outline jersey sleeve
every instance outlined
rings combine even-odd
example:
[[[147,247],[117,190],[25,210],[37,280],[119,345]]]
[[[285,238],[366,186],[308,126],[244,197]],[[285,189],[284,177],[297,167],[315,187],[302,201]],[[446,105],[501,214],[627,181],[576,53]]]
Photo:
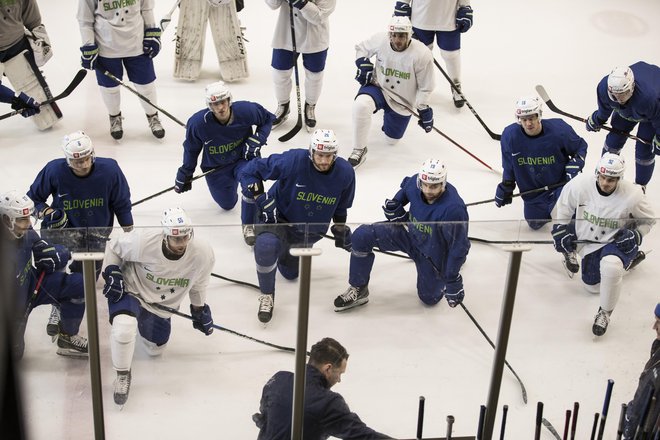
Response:
[[[648,234],[655,223],[655,213],[646,196],[642,192],[641,188],[635,186],[635,189],[639,189],[640,194],[638,201],[634,205],[632,216],[636,219],[640,219],[636,221],[636,228],[643,237]]]
[[[203,263],[203,267],[198,272],[193,285],[190,290],[189,295],[190,301],[193,306],[203,307],[206,302],[208,285],[215,262],[214,252],[205,242],[200,251],[200,258]]]
[[[578,175],[578,177],[571,180],[563,186],[562,190],[554,208],[552,215],[554,222],[560,224],[569,224],[576,211],[578,194],[581,180]]]
[[[265,158],[249,160],[247,165],[243,168],[239,175],[240,184],[243,189],[247,189],[251,184],[268,180],[277,180],[282,176],[287,175],[288,164],[287,159],[287,152],[279,154],[272,154]]]
[[[356,54],[356,59],[364,57],[369,58],[373,57],[376,53],[378,47],[383,38],[383,34],[379,33],[374,35],[366,40],[359,43],[355,46]]]
[[[82,41],[82,46],[95,44],[95,34],[94,29],[96,1],[94,0],[79,0],[77,15]]]
[[[52,193],[53,189],[50,180],[47,165],[38,174],[29,189],[26,195],[35,203],[35,215],[39,216],[48,206],[46,202],[48,198]]]
[[[186,130],[186,136],[183,145],[183,164],[180,169],[183,171],[186,176],[192,176],[197,166],[198,159],[203,147],[203,142],[197,133],[199,129],[198,125],[203,123],[202,119],[197,119],[193,123],[193,117],[191,117],[188,122]]]
[[[610,104],[610,100],[607,91],[607,75],[599,83],[597,87],[598,118],[602,120],[607,121],[612,113],[614,108]]]
[[[256,116],[256,129],[255,134],[261,143],[261,145],[265,145],[270,134],[272,129],[272,125],[275,119],[275,115],[268,111],[264,107],[257,103],[253,103],[254,107],[254,111]]]
[[[433,65],[433,56],[429,50],[420,50],[421,55],[415,63],[414,68],[417,82],[416,105],[417,108],[423,108],[429,106],[430,97],[435,87],[435,79]]]
[[[130,197],[130,188],[126,178],[119,166],[115,162],[116,170],[116,179],[114,187],[112,188],[111,195],[110,205],[119,223],[122,227],[131,226],[134,224],[132,214],[132,210]]]
[[[500,140],[501,150],[501,157],[503,172],[502,181],[515,181],[515,177],[513,169],[513,159],[511,155],[511,145],[513,138],[511,135],[511,130],[518,128],[510,126],[506,128],[503,132]]]
[[[348,180],[348,183],[342,192],[341,196],[336,208],[333,218],[347,218],[347,213],[348,209],[352,206],[354,200],[355,192],[355,174],[352,167],[347,167],[350,168],[347,172],[351,174]]]
[[[316,2],[307,1],[307,3],[300,11],[303,17],[309,22],[316,25],[322,24],[334,12],[336,5],[336,0],[316,0]]]
[[[460,272],[461,267],[465,262],[470,248],[470,244],[468,236],[468,225],[469,219],[465,205],[461,203],[455,203],[448,207],[444,222],[438,226],[445,242],[448,244],[447,249],[447,259],[444,274],[445,278],[449,280],[457,278]]]
[[[116,265],[121,267],[123,262],[138,261],[141,245],[142,237],[139,231],[137,229],[130,232],[120,234],[118,237],[112,239],[106,248],[104,259],[104,263],[106,267],[110,265]]]
[[[158,27],[155,20],[153,11],[154,7],[154,0],[142,0],[141,15],[143,19],[144,23],[144,29],[150,28],[154,28]]]
[[[573,128],[564,122],[565,126],[567,150],[572,159],[578,156],[584,161],[586,159],[587,151],[588,146],[585,140],[577,134]]]

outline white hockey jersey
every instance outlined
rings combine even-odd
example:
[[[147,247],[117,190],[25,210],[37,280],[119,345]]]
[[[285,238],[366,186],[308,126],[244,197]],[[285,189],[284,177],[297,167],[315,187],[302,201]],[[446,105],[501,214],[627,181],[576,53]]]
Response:
[[[402,0],[403,2],[411,4],[412,9],[411,18],[412,25],[416,28],[424,30],[435,31],[452,31],[456,30],[456,12],[460,6],[470,6],[470,0]]]
[[[314,53],[329,49],[329,16],[335,9],[337,0],[311,0],[301,9],[293,8],[296,48],[297,53]],[[291,35],[290,12],[287,0],[264,0],[271,9],[280,9],[278,18],[272,42],[272,48],[277,49],[293,50]]]
[[[154,0],[118,1],[79,0],[77,16],[82,39],[82,45],[97,44],[100,56],[110,58],[117,58],[137,56],[143,53],[143,47],[144,29],[158,27],[153,16]]]
[[[433,59],[431,51],[422,43],[416,40],[412,40],[408,48],[401,52],[394,51],[391,47],[388,32],[376,34],[356,45],[356,58],[364,57],[369,58],[376,57],[374,65],[374,74],[376,82],[384,91],[384,95],[388,104],[393,110],[402,115],[407,116],[411,113],[396,102],[401,99],[385,91],[390,90],[404,98],[410,106],[418,108],[429,106],[430,96],[435,86]]]
[[[596,177],[590,173],[582,173],[575,177],[564,186],[553,211],[553,217],[555,223],[566,224],[570,222],[574,213],[577,239],[594,241],[599,243],[585,243],[579,244],[577,250],[582,257],[597,250],[612,241],[613,237],[620,229],[634,226],[642,236],[647,234],[655,222],[654,213],[641,187],[621,178],[614,192],[606,196],[600,194],[596,185]]]
[[[138,294],[143,307],[153,313],[164,318],[169,318],[171,314],[149,305],[149,303],[158,303],[177,310],[185,295],[189,296],[192,305],[203,306],[206,301],[206,290],[215,260],[211,247],[204,240],[194,238],[190,241],[184,255],[178,260],[170,260],[165,257],[162,250],[163,234],[161,230],[148,229],[150,230],[135,229],[112,240],[106,249],[105,265],[117,264],[123,272],[125,291]]]

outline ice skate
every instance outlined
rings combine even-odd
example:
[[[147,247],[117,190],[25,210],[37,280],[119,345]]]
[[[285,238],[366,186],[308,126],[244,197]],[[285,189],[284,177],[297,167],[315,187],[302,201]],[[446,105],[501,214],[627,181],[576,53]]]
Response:
[[[283,104],[279,104],[277,109],[275,113],[276,118],[273,123],[272,127],[273,129],[277,127],[286,121],[290,113],[289,102]]]
[[[309,104],[305,101],[304,114],[304,121],[306,128],[309,133],[313,132],[316,125],[315,109],[315,105]]]
[[[47,335],[51,336],[52,342],[55,342],[60,331],[60,327],[59,326],[61,318],[60,310],[58,306],[52,304],[50,315],[47,324],[46,329]]]
[[[338,312],[350,309],[367,303],[369,294],[368,286],[358,287],[349,286],[349,288],[342,294],[337,297],[334,301],[335,311]]]
[[[453,89],[455,88],[451,88],[453,101],[456,108],[460,108],[464,106],[465,102],[465,100],[461,95],[462,91],[460,82],[455,80],[454,83],[456,90]]]
[[[627,269],[625,270],[629,271],[636,267],[638,265],[643,261],[644,261],[646,257],[646,253],[645,252],[640,250],[631,262]]]
[[[608,312],[599,307],[599,311],[595,317],[594,323],[592,327],[592,331],[595,336],[603,336],[607,329],[609,323],[611,312]]]
[[[366,146],[363,148],[354,148],[347,161],[353,166],[351,167],[356,168],[362,164],[366,161],[366,155],[368,150]]]
[[[60,332],[57,338],[57,354],[64,356],[71,357],[88,358],[88,343],[87,339],[78,335],[68,335]]]
[[[271,320],[274,306],[274,294],[261,294],[259,297],[259,303],[258,317],[259,321],[263,323],[267,323]]]
[[[121,113],[114,115],[109,115],[110,123],[110,133],[112,137],[116,140],[120,140],[123,136],[122,118]]]
[[[146,115],[148,120],[149,126],[153,134],[156,138],[161,139],[165,136],[165,131],[158,117],[158,113],[154,113],[153,115]]]
[[[566,270],[567,275],[572,279],[574,275],[578,272],[580,267],[578,262],[576,252],[567,253],[563,254],[564,257],[563,264]]]
[[[251,224],[247,224],[242,226],[242,231],[245,243],[249,246],[253,247],[256,241],[256,237],[254,227],[255,226]]]
[[[130,370],[126,371],[117,371],[117,376],[114,382],[114,390],[113,395],[115,404],[122,406],[126,403],[129,394],[131,381],[131,371]]]

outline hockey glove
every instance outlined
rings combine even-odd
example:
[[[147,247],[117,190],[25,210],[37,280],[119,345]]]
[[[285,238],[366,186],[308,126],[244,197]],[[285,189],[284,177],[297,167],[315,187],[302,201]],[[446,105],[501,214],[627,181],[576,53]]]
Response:
[[[355,79],[363,86],[371,83],[373,79],[373,73],[374,65],[367,57],[362,57],[357,59],[355,63],[358,69],[356,75]]]
[[[40,104],[33,98],[29,96],[22,92],[17,96],[13,96],[11,103],[11,108],[14,110],[22,110],[21,115],[26,118],[34,115],[40,112]]]
[[[252,136],[248,137],[245,143],[243,148],[244,154],[244,159],[248,161],[255,158],[261,158],[260,150],[262,145],[258,137],[259,136]]]
[[[495,199],[495,204],[498,208],[512,203],[513,192],[516,186],[515,182],[510,180],[506,180],[497,185]]]
[[[418,125],[425,130],[426,133],[429,133],[433,128],[433,122],[434,124],[433,116],[433,112],[432,108],[428,107],[422,109],[418,109],[419,117]]]
[[[192,186],[192,176],[187,175],[183,172],[181,167],[177,172],[175,181],[174,190],[177,193],[182,193],[191,190]]]
[[[212,316],[211,311],[207,303],[202,307],[198,307],[191,304],[190,309],[193,320],[192,324],[194,328],[200,331],[206,335],[212,334],[214,329],[213,325],[214,325]]]
[[[580,156],[576,155],[568,162],[565,168],[566,181],[568,181],[575,177],[579,173],[580,173],[585,163],[584,159]]]
[[[402,16],[410,18],[411,16],[411,8],[409,4],[405,2],[400,1],[396,1],[395,7],[393,15],[396,16]]]
[[[277,213],[278,215],[275,199],[271,197],[266,193],[263,193],[255,198],[255,202],[260,210],[261,212],[261,220],[265,223],[273,224],[277,222]]]
[[[345,225],[333,224],[331,227],[331,231],[334,237],[335,247],[344,249],[349,252],[353,251],[352,250],[352,233],[351,228]]]
[[[459,274],[456,278],[446,283],[445,297],[446,297],[449,306],[453,308],[460,304],[464,298],[464,292],[462,276]]]
[[[161,28],[147,28],[144,32],[143,47],[143,51],[149,58],[153,58],[157,56],[160,51],[161,47],[160,37],[161,37]]]
[[[656,155],[660,155],[660,135],[656,134],[653,139],[652,145],[654,154]]]
[[[464,33],[468,31],[472,27],[473,23],[473,9],[469,6],[462,6],[457,10],[456,17],[456,26],[460,33]]]
[[[125,295],[124,287],[124,282],[123,275],[120,269],[117,265],[108,265],[102,274],[105,281],[103,292],[109,302],[116,303]]]
[[[638,230],[634,229],[622,229],[614,236],[614,240],[615,244],[619,250],[626,254],[632,253],[636,254],[638,250],[638,246],[641,245],[642,237]]]
[[[289,4],[293,7],[294,7],[298,9],[303,9],[306,5],[309,2],[306,0],[289,0]]]
[[[569,230],[569,225],[565,224],[554,224],[552,231],[552,235],[554,242],[554,246],[557,252],[565,254],[569,254],[576,250],[576,244],[575,242],[577,239],[576,235]]]
[[[49,245],[45,240],[40,240],[35,242],[32,248],[35,265],[39,271],[43,271],[49,274],[65,267],[71,256],[70,252],[63,245]]]
[[[586,124],[586,130],[589,131],[595,132],[600,131],[601,127],[605,124],[606,120],[604,120],[598,117],[598,111],[596,111],[587,119]]]
[[[91,70],[95,70],[98,66],[98,58],[99,50],[97,44],[92,44],[90,45],[85,45],[80,48],[82,54],[81,57],[81,66],[86,69]]]
[[[66,213],[63,209],[55,208],[47,208],[43,217],[41,225],[41,229],[59,229],[66,228],[68,224],[68,218]]]
[[[386,199],[382,207],[385,216],[389,222],[408,222],[408,212],[404,208],[401,202],[395,199]]]

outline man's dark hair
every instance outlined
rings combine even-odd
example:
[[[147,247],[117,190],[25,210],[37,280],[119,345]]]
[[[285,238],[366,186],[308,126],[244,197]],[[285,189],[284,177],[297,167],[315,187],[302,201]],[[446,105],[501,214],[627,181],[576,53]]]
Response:
[[[316,366],[320,366],[325,364],[330,363],[337,368],[341,366],[342,360],[348,359],[349,355],[344,347],[338,342],[332,338],[326,337],[312,346],[309,363]]]

